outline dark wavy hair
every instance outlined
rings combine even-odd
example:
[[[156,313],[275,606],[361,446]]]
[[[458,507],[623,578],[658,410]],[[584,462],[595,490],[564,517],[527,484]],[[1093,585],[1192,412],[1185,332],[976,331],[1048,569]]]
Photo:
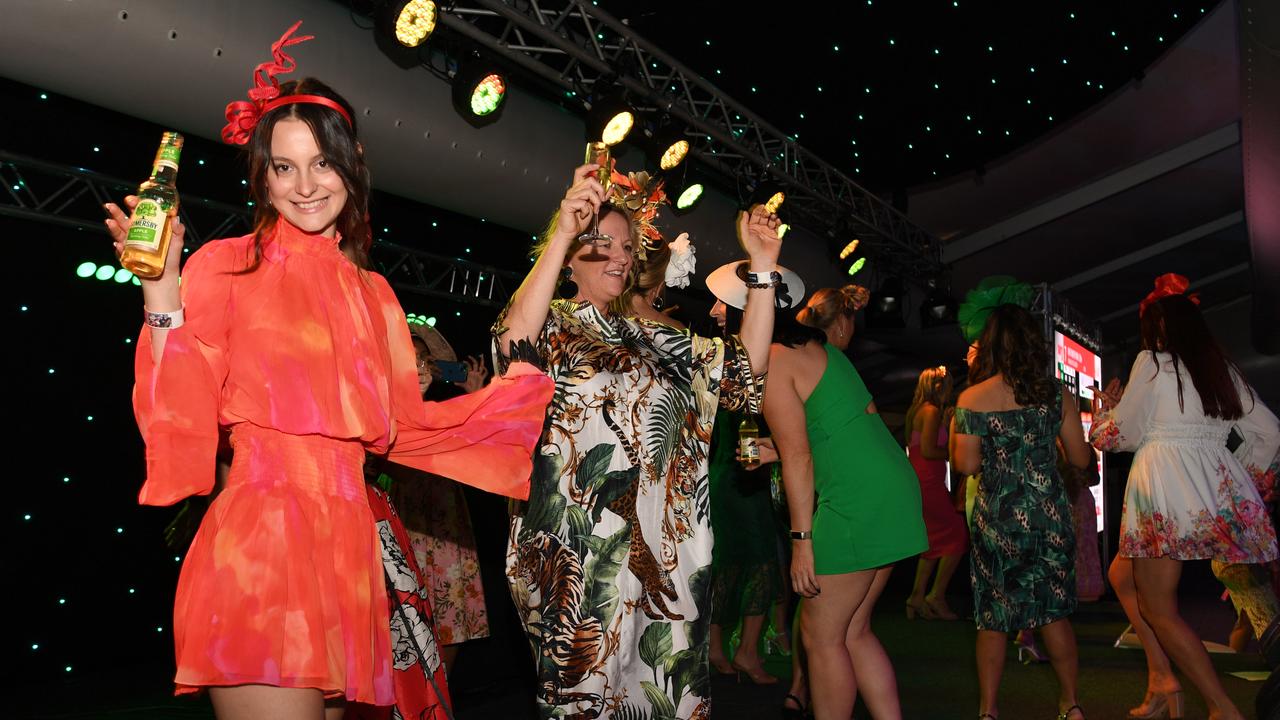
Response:
[[[968,382],[973,385],[1000,374],[1013,392],[1015,401],[1022,406],[1037,406],[1050,405],[1059,391],[1059,384],[1048,375],[1049,359],[1047,345],[1041,328],[1029,311],[1017,305],[1005,304],[996,308],[989,317],[978,342],[978,356]]]
[[[262,243],[276,225],[280,215],[270,203],[267,178],[272,169],[271,143],[275,124],[285,118],[300,119],[309,126],[325,159],[341,177],[348,194],[346,202],[337,219],[337,228],[342,237],[339,247],[353,263],[362,269],[370,269],[369,249],[372,239],[368,216],[371,183],[369,171],[358,143],[355,124],[356,113],[350,104],[327,85],[313,78],[305,78],[280,85],[280,96],[308,94],[329,98],[340,104],[352,119],[351,125],[333,109],[314,103],[294,103],[274,109],[262,117],[245,147],[248,164],[248,182],[255,209],[253,256],[251,262],[236,274],[252,273],[261,265]]]
[[[1153,302],[1141,313],[1140,324],[1143,350],[1170,353],[1175,370],[1181,365],[1185,367],[1201,400],[1205,415],[1226,420],[1236,420],[1244,415],[1243,404],[1235,383],[1235,376],[1244,377],[1238,367],[1226,354],[1214,338],[1197,305],[1184,295],[1170,295]],[[1175,371],[1180,410],[1184,409],[1182,375]]]

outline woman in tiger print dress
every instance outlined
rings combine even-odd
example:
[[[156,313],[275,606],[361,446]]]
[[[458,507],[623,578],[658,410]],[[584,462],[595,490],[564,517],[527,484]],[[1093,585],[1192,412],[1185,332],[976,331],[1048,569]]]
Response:
[[[709,525],[708,446],[717,407],[758,412],[772,326],[773,287],[769,282],[780,247],[777,218],[761,208],[739,215],[738,235],[765,287],[752,290],[740,337],[705,339],[654,321],[632,319],[610,311],[609,303],[627,288],[635,256],[661,247],[663,240],[650,223],[661,194],[614,173],[617,195],[608,202],[590,164],[576,169],[573,183],[536,251],[536,263],[494,329],[501,363],[528,358],[541,365],[557,384],[535,460],[529,501],[513,506],[507,563],[510,590],[532,646],[537,667],[540,716],[582,720],[601,717],[708,718],[709,712],[708,637],[712,538]],[[577,240],[595,213],[611,242],[588,246]],[[565,299],[551,302],[558,280]]]

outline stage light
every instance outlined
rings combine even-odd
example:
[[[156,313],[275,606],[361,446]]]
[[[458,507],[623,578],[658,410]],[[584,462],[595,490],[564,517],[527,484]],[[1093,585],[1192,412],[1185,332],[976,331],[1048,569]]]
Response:
[[[452,97],[455,109],[472,126],[479,127],[496,121],[505,105],[505,101],[508,84],[504,75],[492,65],[485,62],[477,56],[469,58],[460,63],[458,69],[453,78]]]
[[[92,262],[83,262],[77,268],[76,273],[79,278],[88,278],[94,276],[97,270],[97,265]]]
[[[635,124],[634,110],[626,103],[625,94],[619,89],[611,89],[602,84],[598,84],[599,93],[594,93],[587,114],[586,123],[587,141],[592,142],[603,142],[610,146],[616,145],[625,139]]]
[[[784,238],[791,228],[790,224],[783,223],[778,226],[778,235],[779,239]]]
[[[408,48],[416,48],[428,39],[436,27],[438,15],[438,4],[432,0],[401,0],[389,2],[383,7],[378,21],[384,31],[401,45]]]
[[[847,272],[848,276],[852,277],[862,270],[866,262],[867,258],[865,256],[859,258],[853,263],[852,263]]]
[[[496,111],[505,98],[506,85],[501,75],[492,73],[483,78],[472,90],[470,104],[471,111],[478,116],[484,116]]]
[[[867,315],[868,326],[876,328],[901,328],[905,326],[903,311],[905,300],[905,288],[901,278],[891,277],[882,283],[879,290],[873,293]]]
[[[855,238],[846,245],[841,251],[839,255],[840,259],[844,260],[856,251],[859,244],[859,239]]]
[[[669,172],[681,164],[687,158],[690,148],[690,143],[679,128],[669,123],[664,123],[652,136],[654,158],[662,171]]]
[[[677,199],[676,207],[681,210],[689,210],[699,202],[704,192],[704,186],[700,183],[694,183],[683,190]]]
[[[748,207],[752,207],[762,204],[769,213],[777,214],[786,199],[786,192],[780,184],[773,181],[766,180],[759,183],[750,195]]]
[[[949,294],[937,287],[937,280],[930,280],[929,285],[931,289],[920,309],[922,327],[930,327],[948,324],[956,322],[956,315],[958,308],[957,302]]]

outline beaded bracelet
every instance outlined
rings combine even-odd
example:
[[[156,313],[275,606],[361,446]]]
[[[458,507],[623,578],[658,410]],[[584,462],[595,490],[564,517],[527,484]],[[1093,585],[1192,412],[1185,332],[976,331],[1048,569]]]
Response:
[[[181,327],[184,323],[184,309],[182,308],[172,312],[152,312],[144,308],[144,318],[146,325],[152,328],[171,330]]]
[[[745,273],[745,284],[747,288],[754,289],[764,289],[778,286],[782,280],[782,274],[776,270],[764,273],[749,272]]]

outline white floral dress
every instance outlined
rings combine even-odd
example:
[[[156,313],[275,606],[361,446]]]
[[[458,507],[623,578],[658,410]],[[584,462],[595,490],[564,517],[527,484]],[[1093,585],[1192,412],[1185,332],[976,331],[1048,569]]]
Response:
[[[717,407],[758,413],[764,378],[754,378],[745,350],[735,336],[725,340],[704,338],[657,323],[603,314],[588,303],[555,301],[536,346],[513,349],[523,359],[540,363],[557,384],[535,457],[529,500],[514,507],[506,563],[512,597],[533,649],[537,668],[539,717],[584,720],[602,717],[705,720],[710,714],[708,662],[712,544],[709,511],[708,448]],[[501,316],[494,335],[503,332]]]
[[[1143,558],[1169,557],[1181,560],[1212,559],[1230,563],[1261,563],[1277,558],[1276,534],[1260,494],[1275,484],[1280,435],[1278,420],[1241,378],[1236,381],[1246,415],[1234,421],[1206,416],[1189,373],[1182,366],[1175,370],[1170,354],[1142,351],[1135,360],[1124,395],[1115,408],[1098,416],[1090,431],[1091,443],[1101,451],[1135,451],[1127,485],[1121,523],[1119,555]],[[1233,423],[1245,440],[1234,456],[1226,445]],[[1181,407],[1178,395],[1179,375],[1183,389]]]

